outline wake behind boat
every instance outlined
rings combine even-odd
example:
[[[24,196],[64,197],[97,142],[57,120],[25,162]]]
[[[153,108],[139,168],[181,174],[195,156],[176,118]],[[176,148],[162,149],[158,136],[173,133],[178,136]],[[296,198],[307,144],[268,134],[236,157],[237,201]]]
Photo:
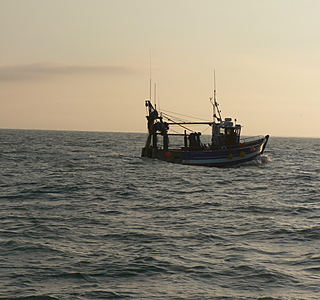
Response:
[[[213,121],[209,122],[184,122],[176,121],[162,113],[160,115],[149,99],[145,103],[148,110],[147,120],[148,136],[145,146],[142,150],[142,157],[154,158],[168,162],[192,165],[218,167],[224,167],[234,165],[252,160],[263,153],[270,135],[245,138],[241,139],[241,125],[234,123],[230,117],[223,120],[218,105],[214,90],[214,100],[212,96],[210,100],[213,106]],[[188,125],[207,125],[212,127],[211,142],[206,145],[201,142],[201,133],[187,130]],[[181,148],[170,148],[169,141],[169,136],[180,136],[182,139]],[[174,126],[179,126],[185,129],[183,134],[169,133],[169,129]],[[162,143],[157,140],[160,135],[162,138]]]

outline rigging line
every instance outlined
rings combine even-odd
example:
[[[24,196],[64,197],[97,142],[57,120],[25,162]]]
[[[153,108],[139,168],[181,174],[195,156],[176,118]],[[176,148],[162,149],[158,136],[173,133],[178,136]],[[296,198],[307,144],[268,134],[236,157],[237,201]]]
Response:
[[[173,118],[180,121],[185,121],[185,120],[176,116],[171,115],[167,113],[163,113],[163,115]]]
[[[195,122],[194,120],[192,121],[180,118],[176,116],[173,116],[167,113],[162,113],[164,117],[170,117],[175,119],[176,121],[174,122],[179,122],[177,121],[184,123],[191,123]],[[208,120],[202,122],[206,122],[210,123],[207,121]],[[194,125],[196,125],[195,123]]]
[[[184,122],[186,121],[181,122],[180,123],[178,119],[174,120],[169,117],[172,117],[165,114],[162,116],[169,121],[173,122],[173,123],[182,127],[183,127],[182,125],[186,126],[185,125],[184,123],[185,123],[189,125],[191,124],[188,124],[190,122]],[[201,124],[194,123],[191,125],[196,126],[201,126],[199,125],[203,126],[202,122]],[[203,132],[209,129],[211,125],[210,126],[203,130],[200,131]],[[189,127],[188,130],[191,132],[196,130],[191,130]],[[181,124],[178,124],[179,123]],[[209,123],[208,124],[209,126]]]
[[[173,119],[170,115],[164,115],[164,119],[165,118],[169,121],[173,122],[175,124],[180,125],[177,123],[181,123],[181,125],[187,125],[183,123],[190,123],[192,122],[188,122],[184,120],[180,120],[176,118],[177,119]]]
[[[172,119],[167,116],[169,115],[164,114],[164,116],[163,117],[167,119],[167,120],[172,122],[181,127],[189,131],[189,132],[193,132],[196,130],[193,130],[181,124],[177,124],[177,122]],[[201,130],[202,133],[208,130],[210,127],[205,128],[207,129]],[[170,130],[176,133],[179,133],[171,128]],[[196,125],[198,124],[193,124]]]
[[[190,118],[192,118],[191,120],[189,119],[183,118],[176,115],[172,115],[167,113],[163,113],[165,114],[172,117],[173,118],[178,119],[176,120],[180,120],[184,122],[188,122],[203,121],[208,121],[203,119],[202,119],[189,116],[186,116],[182,115],[182,116]]]
[[[171,129],[171,131],[176,132],[174,133],[179,134],[179,132],[175,130]]]
[[[188,121],[180,118],[177,118],[177,117],[164,113],[163,112],[164,117],[169,118],[167,117],[174,118],[177,120],[176,123],[178,121],[186,123]]]
[[[194,132],[188,128],[187,127],[180,124],[176,124],[179,126],[191,132]],[[174,123],[177,123],[175,121],[167,117],[166,117],[168,120]]]
[[[206,132],[210,127],[208,127],[202,131],[200,132],[202,133]]]
[[[197,117],[190,116],[178,113],[177,113],[170,111],[162,109],[162,111],[175,114],[178,115],[184,116],[185,117],[192,118],[204,121],[208,121]]]

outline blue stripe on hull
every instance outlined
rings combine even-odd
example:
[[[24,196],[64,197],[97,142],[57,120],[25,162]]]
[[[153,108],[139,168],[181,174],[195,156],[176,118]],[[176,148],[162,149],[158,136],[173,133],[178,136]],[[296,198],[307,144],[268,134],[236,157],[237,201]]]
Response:
[[[235,156],[231,159],[225,156],[223,157],[211,157],[203,158],[197,157],[189,159],[182,159],[182,164],[194,165],[211,166],[226,166],[238,164],[244,162],[249,161],[260,155],[260,152],[254,152],[243,157],[239,156]]]
[[[252,160],[253,159],[261,154],[263,143],[255,147],[254,152],[251,147],[240,148],[229,150],[214,151],[184,152],[182,156],[182,164],[194,165],[211,166],[228,166],[233,165]]]

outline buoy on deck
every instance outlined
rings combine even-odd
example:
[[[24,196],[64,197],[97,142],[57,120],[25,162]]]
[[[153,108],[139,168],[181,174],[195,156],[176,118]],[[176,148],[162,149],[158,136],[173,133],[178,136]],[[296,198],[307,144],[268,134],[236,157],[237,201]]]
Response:
[[[165,153],[165,157],[167,158],[171,157],[171,153],[168,151],[166,152]]]

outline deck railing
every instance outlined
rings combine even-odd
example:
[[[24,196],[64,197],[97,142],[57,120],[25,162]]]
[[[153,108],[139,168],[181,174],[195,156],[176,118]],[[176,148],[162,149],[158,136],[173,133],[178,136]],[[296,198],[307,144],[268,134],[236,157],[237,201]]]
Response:
[[[257,140],[263,139],[265,137],[261,135],[259,135],[257,136],[245,137],[240,139],[240,142],[243,143],[249,143],[253,142]]]

